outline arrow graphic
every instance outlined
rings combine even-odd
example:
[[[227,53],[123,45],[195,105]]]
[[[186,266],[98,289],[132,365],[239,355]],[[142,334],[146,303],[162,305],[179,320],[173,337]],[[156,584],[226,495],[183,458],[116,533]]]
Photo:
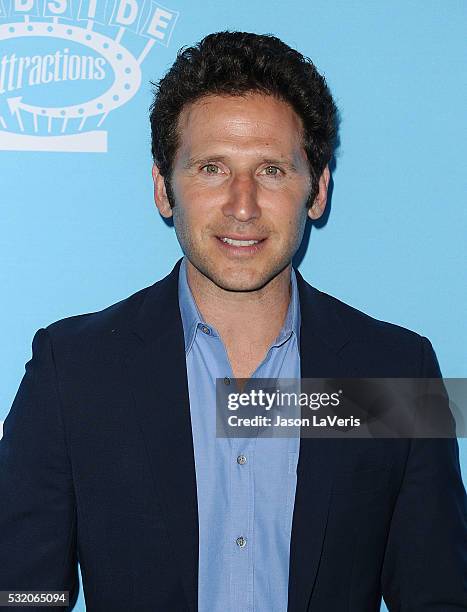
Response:
[[[16,115],[17,120],[21,131],[24,131],[24,126],[21,118],[20,111],[20,106],[21,97],[13,97],[15,98],[11,98],[7,99],[7,103],[9,107],[10,111],[12,115]]]

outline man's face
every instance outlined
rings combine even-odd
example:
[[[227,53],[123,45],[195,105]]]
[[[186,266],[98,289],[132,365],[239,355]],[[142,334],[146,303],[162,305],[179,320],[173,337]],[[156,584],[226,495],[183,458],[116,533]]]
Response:
[[[320,217],[324,209],[329,172],[327,167],[320,180],[320,191],[312,209],[306,206],[312,186],[307,158],[302,142],[302,126],[300,118],[287,103],[262,94],[250,94],[245,97],[208,96],[184,108],[178,121],[179,147],[174,161],[171,183],[176,206],[170,208],[163,180],[155,166],[154,173],[156,203],[163,217],[173,216],[176,233],[183,251],[193,266],[205,277],[223,289],[231,291],[250,291],[260,289],[284,270],[290,263],[302,240],[307,214],[312,218]]]

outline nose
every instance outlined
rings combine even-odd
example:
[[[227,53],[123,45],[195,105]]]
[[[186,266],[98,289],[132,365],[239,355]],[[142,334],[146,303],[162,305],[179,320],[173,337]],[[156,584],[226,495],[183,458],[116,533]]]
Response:
[[[234,217],[236,220],[244,222],[260,217],[261,211],[258,202],[257,185],[254,178],[249,174],[243,174],[233,177],[230,183],[226,202],[223,207],[223,211],[224,215]]]

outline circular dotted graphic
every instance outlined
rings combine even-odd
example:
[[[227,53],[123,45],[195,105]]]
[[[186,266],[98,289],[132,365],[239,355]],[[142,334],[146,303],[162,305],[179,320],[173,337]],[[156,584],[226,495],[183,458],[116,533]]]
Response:
[[[0,24],[0,40],[9,40],[24,37],[39,37],[54,38],[68,41],[71,40],[93,50],[105,59],[113,70],[115,77],[111,86],[107,91],[95,98],[86,102],[68,106],[52,107],[35,106],[22,101],[22,97],[13,97],[8,100],[11,111],[19,110],[52,118],[69,119],[78,118],[82,119],[98,115],[106,116],[115,109],[127,103],[137,92],[141,84],[141,67],[136,58],[120,43],[100,33],[76,26],[71,28],[66,24],[45,22],[35,22],[33,25],[19,22],[14,25],[8,24]]]

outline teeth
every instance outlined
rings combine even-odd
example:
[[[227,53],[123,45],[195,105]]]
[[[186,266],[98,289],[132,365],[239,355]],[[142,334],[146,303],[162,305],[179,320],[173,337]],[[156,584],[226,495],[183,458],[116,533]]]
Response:
[[[258,243],[260,241],[258,240],[237,240],[225,237],[224,237],[220,239],[225,243],[235,246],[250,246]]]

